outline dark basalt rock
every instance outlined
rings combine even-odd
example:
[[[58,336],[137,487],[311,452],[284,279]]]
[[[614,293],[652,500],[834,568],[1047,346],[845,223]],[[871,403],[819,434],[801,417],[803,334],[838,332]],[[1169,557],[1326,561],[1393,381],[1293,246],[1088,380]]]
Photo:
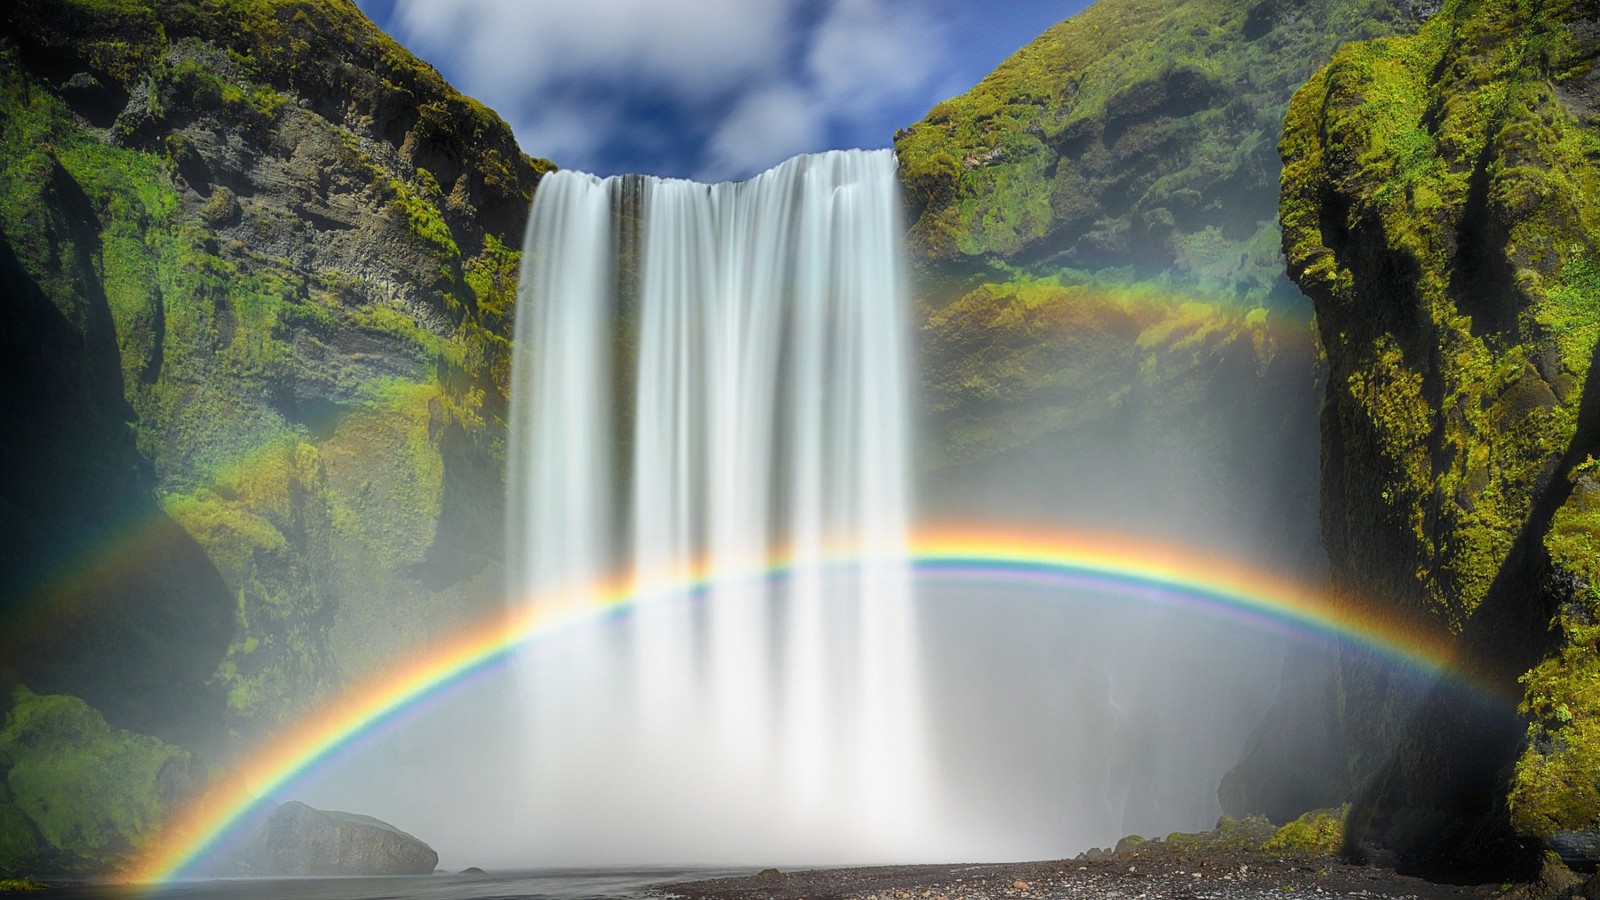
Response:
[[[1554,832],[1545,843],[1570,867],[1592,871],[1600,861],[1600,831],[1589,830],[1565,830]]]
[[[261,839],[257,865],[260,874],[286,876],[362,876],[430,874],[437,864],[438,855],[429,845],[387,823],[371,817],[344,812],[318,810],[295,800],[282,805],[269,817]]]

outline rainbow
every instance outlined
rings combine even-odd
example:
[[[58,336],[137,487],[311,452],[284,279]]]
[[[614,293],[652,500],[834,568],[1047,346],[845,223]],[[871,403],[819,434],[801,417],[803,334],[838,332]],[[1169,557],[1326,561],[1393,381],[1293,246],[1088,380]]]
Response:
[[[1299,632],[1338,637],[1433,676],[1446,672],[1452,648],[1445,637],[1416,631],[1397,618],[1363,605],[1332,602],[1324,592],[1245,566],[1175,547],[1113,536],[1064,532],[977,531],[970,528],[925,531],[913,541],[912,560],[919,576],[942,580],[1033,584],[1053,589],[1086,588],[1165,603],[1184,600],[1221,615],[1241,615],[1260,623],[1287,626]],[[522,643],[665,594],[694,593],[709,584],[705,568],[687,573],[668,591],[640,592],[632,581],[604,582],[547,603],[531,604],[440,640],[428,651],[358,684],[253,754],[198,800],[174,815],[126,878],[151,884],[180,877],[187,866],[220,841],[257,803],[357,737],[404,711],[412,704],[506,659]],[[749,578],[782,578],[791,567],[787,557],[776,557],[749,569]],[[829,554],[829,562],[844,565],[857,558],[849,551]]]
[[[91,616],[100,608],[115,601],[130,571],[138,570],[145,561],[165,553],[177,533],[205,545],[205,534],[186,526],[180,513],[183,501],[210,491],[247,492],[247,483],[285,465],[303,439],[291,432],[274,436],[247,450],[215,457],[193,466],[199,476],[188,491],[168,492],[142,514],[133,514],[60,553],[46,565],[22,578],[14,589],[17,599],[11,603],[0,630],[0,658],[5,658],[5,651],[53,632],[55,616]],[[341,422],[340,428],[360,427],[389,414],[388,408],[377,406],[348,414]]]

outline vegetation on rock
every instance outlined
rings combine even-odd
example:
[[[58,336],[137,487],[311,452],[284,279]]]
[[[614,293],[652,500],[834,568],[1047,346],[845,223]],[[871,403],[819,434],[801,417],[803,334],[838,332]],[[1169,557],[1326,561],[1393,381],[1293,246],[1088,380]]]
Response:
[[[3,702],[6,711],[0,721],[0,874],[47,871],[57,873],[99,871],[128,859],[163,823],[169,812],[204,788],[208,771],[190,752],[148,736],[110,727],[101,715],[75,696],[37,695],[20,685],[11,685]]]
[[[1255,816],[1236,819],[1226,815],[1220,818],[1215,828],[1206,832],[1169,834],[1161,843],[1161,848],[1167,852],[1224,851],[1236,851],[1259,850],[1275,835],[1275,830],[1270,822],[1263,817]],[[1147,851],[1153,848],[1146,844],[1139,849]]]
[[[920,370],[924,407],[923,502],[928,515],[994,515],[1009,521],[1080,521],[1091,527],[1252,546],[1265,559],[1314,566],[1314,468],[1308,463],[1315,446],[1313,347],[1306,326],[1289,315],[1173,295],[1153,285],[1066,284],[1048,277],[982,285],[939,309],[924,310]],[[1282,459],[1307,461],[1284,470]]]
[[[1318,358],[1305,299],[1286,276],[1277,214],[1281,162],[1276,151],[1285,109],[1294,90],[1347,40],[1408,33],[1426,16],[1428,4],[1391,0],[1253,0],[1100,0],[1022,49],[971,90],[942,104],[896,137],[921,306],[921,373],[926,419],[921,496],[928,514],[1077,523],[1207,544],[1318,578],[1324,565],[1316,534]],[[1330,666],[1308,657],[1286,669],[1283,697],[1224,786],[1224,810],[1241,816],[1269,811],[1283,819],[1346,800],[1349,792]]]
[[[23,2],[8,12],[10,43],[0,51],[5,77],[0,225],[21,266],[68,321],[84,328],[108,318],[121,375],[96,389],[119,393],[150,494],[202,547],[226,584],[235,631],[213,682],[225,689],[232,741],[246,740],[312,706],[342,680],[401,648],[366,631],[360,642],[334,635],[339,622],[392,621],[426,631],[484,601],[482,585],[465,586],[497,556],[497,504],[479,505],[502,455],[510,304],[521,229],[533,187],[548,164],[522,156],[501,120],[454,90],[360,15],[353,4],[336,0],[237,0],[225,3]],[[82,199],[77,230],[39,228],[63,207],[62,190]],[[338,461],[356,457],[395,463],[348,476]],[[472,494],[469,503],[444,496],[453,488]]]
[[[1348,812],[1348,808],[1337,810],[1314,810],[1307,812],[1280,828],[1261,846],[1264,852],[1314,857],[1335,855],[1342,849],[1344,841],[1344,819]]]
[[[913,221],[913,254],[940,270],[978,276],[989,266],[1042,274],[1068,267],[1091,272],[1120,271],[1122,280],[1160,278],[1186,292],[1242,298],[1253,304],[1298,302],[1283,273],[1275,214],[1279,165],[1274,149],[1288,96],[1346,40],[1389,34],[1408,25],[1410,4],[1396,0],[1318,0],[1311,2],[1200,0],[1101,0],[1023,48],[968,92],[934,107],[925,119],[896,136]]]
[[[1322,0],[1310,6],[1274,2],[1101,0],[1020,50],[970,91],[943,103],[895,138],[908,205],[923,339],[919,363],[929,426],[922,456],[927,507],[971,513],[999,507],[1009,519],[1080,517],[1100,527],[1238,536],[1243,523],[1261,523],[1262,557],[1317,569],[1310,501],[1316,472],[1307,451],[1315,423],[1315,364],[1303,299],[1285,278],[1275,217],[1279,163],[1274,151],[1283,110],[1292,92],[1343,40],[1407,30],[1415,18],[1402,0]],[[1185,506],[1162,523],[1139,519],[1139,496],[1102,496],[1109,483],[1138,486]],[[1281,466],[1287,452],[1304,464]]]
[[[1138,498],[1097,497],[1106,483],[1149,484],[1152,495],[1193,499],[1166,527],[1215,534],[1233,533],[1239,523],[1267,520],[1263,556],[1316,567],[1307,496],[1316,475],[1311,463],[1282,472],[1280,456],[1314,429],[1314,366],[1303,300],[1284,276],[1276,219],[1278,123],[1292,90],[1346,39],[1410,28],[1409,4],[1394,0],[1328,0],[1309,7],[1271,2],[1101,0],[1020,50],[970,91],[941,104],[895,139],[911,222],[923,338],[919,363],[929,424],[922,457],[929,508],[974,511],[1003,507],[1011,518],[1080,516],[1106,528],[1164,527],[1137,519]],[[1000,469],[1038,474],[1002,484]]]
[[[1324,533],[1337,586],[1356,595],[1387,598],[1419,619],[1460,634],[1469,667],[1511,689],[1520,679],[1527,730],[1513,716],[1475,712],[1441,695],[1428,699],[1417,717],[1357,659],[1345,665],[1346,691],[1371,694],[1350,723],[1364,798],[1352,813],[1352,840],[1385,840],[1432,866],[1482,852],[1494,842],[1600,829],[1594,772],[1600,746],[1589,682],[1596,670],[1592,462],[1600,421],[1585,391],[1600,330],[1597,254],[1600,249],[1600,142],[1595,63],[1600,47],[1593,5],[1565,0],[1454,0],[1413,36],[1348,45],[1294,97],[1285,125],[1282,218],[1290,273],[1313,300],[1330,370],[1324,428]],[[1509,799],[1503,772],[1517,758]]]
[[[12,387],[1,408],[13,437],[1,440],[0,558],[0,656],[36,690],[85,698],[81,715],[177,741],[219,763],[430,636],[497,605],[510,328],[521,237],[533,189],[551,164],[522,155],[505,124],[375,28],[349,0],[21,0],[0,15],[0,274],[13,301],[0,314],[0,369]],[[74,852],[98,866],[148,837],[146,817],[97,837],[28,813],[20,794],[0,796],[0,854]],[[121,792],[149,791],[144,770],[111,767]],[[38,732],[39,751],[71,755],[61,730]]]

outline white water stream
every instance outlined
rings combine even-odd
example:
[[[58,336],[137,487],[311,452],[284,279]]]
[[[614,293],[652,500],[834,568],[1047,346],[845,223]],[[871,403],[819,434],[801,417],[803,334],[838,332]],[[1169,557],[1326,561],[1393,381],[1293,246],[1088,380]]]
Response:
[[[547,861],[884,861],[935,857],[926,739],[913,648],[907,551],[909,465],[907,313],[894,159],[888,151],[847,151],[798,157],[747,182],[709,185],[677,180],[556,173],[541,182],[529,225],[516,338],[510,467],[512,511],[509,560],[515,603],[583,604],[587,586],[629,572],[651,599],[615,625],[541,643],[522,654],[529,846]],[[775,551],[793,558],[786,578],[750,578]],[[671,591],[695,574],[706,578],[699,592]],[[844,566],[828,560],[842,550],[860,560]]]

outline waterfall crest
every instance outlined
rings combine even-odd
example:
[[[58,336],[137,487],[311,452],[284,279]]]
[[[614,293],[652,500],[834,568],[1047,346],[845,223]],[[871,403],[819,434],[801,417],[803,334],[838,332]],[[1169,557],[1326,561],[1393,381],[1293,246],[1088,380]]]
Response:
[[[561,606],[591,584],[628,572],[645,598],[633,614],[528,649],[521,660],[529,768],[527,831],[530,850],[545,862],[878,862],[927,857],[928,790],[921,702],[917,696],[907,543],[909,478],[907,309],[894,158],[889,151],[842,151],[795,158],[747,182],[708,185],[678,180],[554,173],[541,183],[530,219],[514,348],[509,569],[514,602]],[[752,577],[776,551],[793,561],[784,578]],[[702,590],[680,590],[686,579],[701,576]]]

